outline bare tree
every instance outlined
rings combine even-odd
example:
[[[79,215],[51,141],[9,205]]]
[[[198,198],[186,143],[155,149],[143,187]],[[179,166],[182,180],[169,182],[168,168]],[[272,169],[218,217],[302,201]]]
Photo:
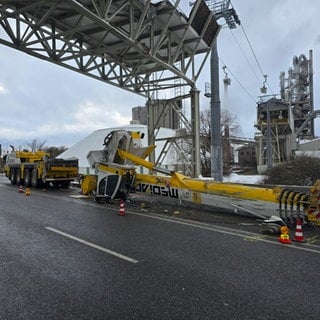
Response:
[[[44,149],[46,141],[47,140],[41,141],[40,141],[35,138],[31,142],[27,142],[26,144],[31,150],[31,152],[34,152]]]
[[[201,172],[203,176],[210,176],[211,174],[211,142],[210,144],[211,138],[211,114],[210,110],[206,109],[208,110],[201,111],[200,116],[200,160]]]
[[[44,148],[45,151],[49,153],[50,153],[51,158],[55,158],[59,156],[62,153],[68,149],[64,146],[59,147],[55,147],[51,146],[53,147],[48,147]]]
[[[211,113],[208,109],[200,112],[200,151],[201,171],[203,176],[211,176]],[[230,149],[230,136],[236,136],[241,134],[241,128],[237,120],[237,116],[231,113],[227,110],[223,109],[221,113],[221,135],[224,152],[224,161],[228,166],[231,160]]]
[[[224,136],[227,128],[229,131],[229,135],[232,136],[237,136],[241,134],[242,132],[241,127],[238,121],[237,116],[237,115],[231,113],[229,110],[223,109],[221,112],[221,135]]]

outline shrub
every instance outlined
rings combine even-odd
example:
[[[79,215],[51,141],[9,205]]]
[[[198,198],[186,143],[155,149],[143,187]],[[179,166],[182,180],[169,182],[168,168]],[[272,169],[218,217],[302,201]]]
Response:
[[[309,186],[314,185],[316,180],[320,179],[320,159],[308,156],[300,156],[289,162],[281,164],[274,167],[267,172],[264,181],[265,184],[282,185],[290,185]]]

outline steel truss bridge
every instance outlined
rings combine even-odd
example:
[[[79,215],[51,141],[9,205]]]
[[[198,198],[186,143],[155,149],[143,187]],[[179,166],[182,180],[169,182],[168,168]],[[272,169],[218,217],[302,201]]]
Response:
[[[194,142],[193,163],[193,175],[199,175],[198,133],[199,129],[199,95],[195,85],[209,54],[213,43],[220,29],[214,17],[213,12],[209,10],[204,0],[195,0],[189,18],[178,9],[180,0],[172,1],[130,0],[0,0],[0,43],[34,56],[145,97],[150,101],[161,90],[166,90],[166,96],[174,94],[176,87],[186,87],[190,89],[192,116],[192,133]]]

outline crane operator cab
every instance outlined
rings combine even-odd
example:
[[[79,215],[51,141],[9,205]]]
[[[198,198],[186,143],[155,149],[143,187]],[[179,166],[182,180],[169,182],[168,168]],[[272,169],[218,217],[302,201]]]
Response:
[[[95,195],[96,199],[103,198],[107,201],[116,198],[125,199],[132,187],[134,180],[136,166],[132,164],[129,160],[123,158],[119,155],[118,150],[126,151],[143,158],[149,155],[154,148],[146,147],[143,146],[142,141],[144,134],[139,132],[135,132],[124,130],[117,130],[109,133],[104,139],[103,146],[104,146],[103,150],[90,151],[87,156],[88,161],[95,170],[96,188]]]

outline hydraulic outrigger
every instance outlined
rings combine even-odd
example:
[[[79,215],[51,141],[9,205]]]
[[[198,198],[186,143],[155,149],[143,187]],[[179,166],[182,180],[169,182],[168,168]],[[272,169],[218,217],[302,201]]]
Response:
[[[91,165],[96,171],[96,175],[85,177],[82,182],[82,192],[86,194],[95,193],[96,198],[104,198],[108,200],[120,197],[125,198],[132,189],[136,191],[166,197],[174,198],[181,202],[188,202],[220,208],[229,209],[233,211],[245,212],[262,219],[268,219],[278,217],[285,221],[296,218],[302,218],[310,222],[320,225],[320,180],[310,189],[288,186],[278,186],[272,187],[256,186],[233,183],[216,182],[211,180],[191,178],[179,173],[158,167],[144,159],[154,150],[155,146],[143,147],[140,133],[123,130],[112,131],[105,139],[103,151],[90,151],[87,157]],[[138,173],[137,166],[143,167],[149,170],[149,174]]]

